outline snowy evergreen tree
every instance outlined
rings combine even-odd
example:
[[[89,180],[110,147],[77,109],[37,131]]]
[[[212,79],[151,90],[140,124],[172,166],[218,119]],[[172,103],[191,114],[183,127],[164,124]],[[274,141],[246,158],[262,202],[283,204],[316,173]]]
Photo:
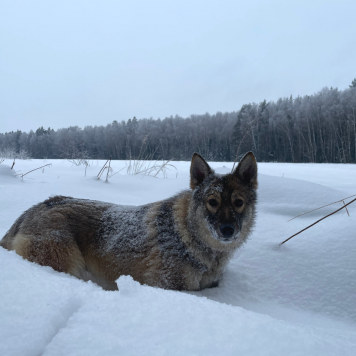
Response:
[[[356,163],[356,78],[349,88],[341,91],[336,88],[324,88],[313,95],[284,98],[269,102],[265,100],[258,104],[254,103],[244,104],[238,112],[195,115],[185,118],[177,116],[154,120],[151,118],[138,120],[134,117],[126,122],[117,120],[105,126],[88,126],[81,128],[76,126],[54,130],[50,128],[39,127],[36,131],[0,133],[0,155],[10,151],[16,154],[27,151],[32,158],[71,158],[84,155],[92,158],[104,159],[110,157],[118,159],[138,158],[144,141],[147,154],[154,159],[190,160],[193,152],[198,152],[210,161],[234,161],[240,145],[239,155],[252,149],[259,161],[300,162]]]

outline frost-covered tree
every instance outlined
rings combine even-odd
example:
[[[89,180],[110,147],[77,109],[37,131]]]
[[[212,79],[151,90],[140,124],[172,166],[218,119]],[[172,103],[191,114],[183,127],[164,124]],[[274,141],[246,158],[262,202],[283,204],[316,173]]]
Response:
[[[147,155],[156,159],[190,160],[193,152],[200,152],[207,160],[218,161],[234,161],[239,146],[241,154],[250,150],[254,151],[259,161],[300,162],[343,162],[356,163],[356,78],[348,89],[326,88],[312,95],[284,98],[275,101],[245,104],[237,111],[226,113],[219,112],[215,114],[192,115],[186,118],[178,116],[155,120],[151,118],[138,120],[134,117],[126,122],[117,120],[105,126],[86,126],[82,128],[75,126],[56,130],[40,127],[36,131],[0,133],[0,152],[12,152],[16,154],[27,151],[32,158],[79,158],[83,156],[93,158],[129,159],[139,157],[143,143]]]

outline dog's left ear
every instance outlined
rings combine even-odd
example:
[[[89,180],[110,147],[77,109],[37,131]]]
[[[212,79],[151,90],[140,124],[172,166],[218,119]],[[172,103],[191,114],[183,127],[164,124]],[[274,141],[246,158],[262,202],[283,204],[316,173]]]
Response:
[[[197,186],[201,184],[208,175],[212,173],[212,170],[205,160],[199,155],[199,154],[195,153],[194,154],[191,161],[190,174],[190,186],[193,191]]]
[[[257,189],[257,165],[255,157],[253,153],[252,152],[248,152],[242,159],[234,171],[233,174],[237,176],[244,181],[244,182],[252,185],[254,189]]]

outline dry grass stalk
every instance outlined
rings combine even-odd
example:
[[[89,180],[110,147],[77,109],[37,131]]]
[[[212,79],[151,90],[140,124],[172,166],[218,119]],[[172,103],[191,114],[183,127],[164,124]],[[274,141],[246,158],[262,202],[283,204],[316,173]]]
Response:
[[[350,218],[350,215],[343,199],[343,203],[345,207],[347,213]]]
[[[53,164],[49,163],[51,164],[47,164],[45,165],[32,170],[24,174],[21,174],[21,177],[23,181],[23,177],[28,174],[36,170],[43,168],[47,166],[51,166]]]
[[[174,165],[170,164],[171,160],[163,160],[162,162],[154,161],[153,158],[158,148],[158,146],[153,152],[149,153],[147,152],[148,144],[148,134],[144,139],[142,143],[138,157],[132,160],[130,152],[130,158],[129,163],[127,167],[127,174],[132,175],[154,176],[156,179],[158,175],[161,172],[165,178],[167,175],[167,171],[171,168],[177,169]]]
[[[281,244],[280,242],[280,246],[291,239],[292,238],[297,235],[315,225],[321,221],[332,215],[345,208],[345,210],[347,206],[356,201],[356,198],[346,204],[344,202],[344,206],[343,206],[335,211],[325,216],[307,227],[298,232],[282,242]]]
[[[109,162],[109,166],[107,167],[107,171],[106,182],[108,182],[109,174],[109,172],[113,171],[112,170],[110,166],[111,164],[111,157],[110,155]]]
[[[126,164],[125,167],[122,168],[118,171],[109,176],[109,178],[113,177],[114,176],[120,172],[124,169],[126,168]]]
[[[173,165],[168,163],[172,160],[166,160],[161,163],[157,161],[153,162],[149,161],[142,161],[140,165],[142,169],[134,172],[133,174],[136,175],[152,176],[157,179],[157,176],[161,171],[164,177],[168,176],[166,171],[169,170],[169,166],[175,169],[177,168]]]
[[[340,200],[323,206],[309,211],[301,214],[297,216],[292,218],[293,219],[288,220],[288,222],[299,217],[309,213],[323,208],[340,202],[345,202],[343,201],[352,197],[356,196],[356,194],[351,196],[350,196]]]
[[[231,172],[235,171],[234,170],[235,165],[238,159],[238,155],[240,150],[241,145],[245,137],[249,132],[249,129],[247,129],[242,138],[240,142],[237,150],[236,153],[235,159]]]
[[[111,160],[111,155],[110,157],[105,163],[99,172],[97,176],[97,177],[99,180],[101,176],[106,168],[106,165],[109,160]]]

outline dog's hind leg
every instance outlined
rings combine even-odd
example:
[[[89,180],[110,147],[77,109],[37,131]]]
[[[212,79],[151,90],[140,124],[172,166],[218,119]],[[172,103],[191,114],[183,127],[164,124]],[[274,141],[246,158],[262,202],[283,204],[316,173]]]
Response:
[[[52,233],[51,235],[30,235],[19,233],[13,237],[11,249],[28,261],[34,262],[44,266],[49,266],[59,272],[64,272],[80,278],[85,270],[85,264],[83,256],[76,243],[72,237],[65,234]]]

